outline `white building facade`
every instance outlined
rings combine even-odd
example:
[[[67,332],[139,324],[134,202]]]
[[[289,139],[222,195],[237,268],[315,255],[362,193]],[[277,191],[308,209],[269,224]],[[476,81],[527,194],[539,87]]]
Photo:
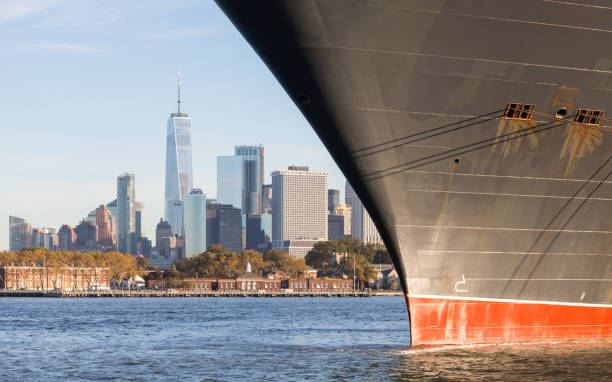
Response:
[[[382,240],[375,225],[357,195],[348,181],[347,180],[345,190],[345,203],[351,207],[351,237],[358,239],[365,243],[382,243]]]
[[[185,257],[191,257],[206,251],[206,196],[201,189],[193,189],[189,194],[185,196],[184,205],[184,222],[185,248]]]
[[[291,166],[288,170],[279,170],[272,172],[273,205],[272,212],[272,246],[276,249],[283,249],[286,240],[305,239],[311,239],[313,244],[318,240],[327,240],[328,228],[328,203],[327,199],[328,173],[320,171],[311,171],[306,167]]]

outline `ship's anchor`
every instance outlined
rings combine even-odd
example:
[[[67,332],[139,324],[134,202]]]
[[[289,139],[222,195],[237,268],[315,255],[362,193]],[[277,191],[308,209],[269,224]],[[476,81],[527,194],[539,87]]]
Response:
[[[464,274],[462,274],[462,280],[455,283],[454,288],[455,291],[458,292],[468,292],[468,290],[466,289],[459,289],[459,285],[461,284],[465,285],[466,284],[466,280],[465,279]]]

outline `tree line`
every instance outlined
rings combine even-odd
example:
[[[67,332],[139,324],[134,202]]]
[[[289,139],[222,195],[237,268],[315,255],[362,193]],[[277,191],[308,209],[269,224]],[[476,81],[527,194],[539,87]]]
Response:
[[[329,273],[338,272],[350,276],[354,273],[356,278],[361,285],[376,277],[376,268],[371,264],[387,264],[391,263],[390,255],[383,244],[373,243],[364,243],[357,239],[344,239],[336,241],[325,241],[317,242],[305,257],[305,263],[309,266],[320,271]]]
[[[262,253],[252,250],[245,250],[241,252],[233,252],[228,250],[217,244],[212,244],[207,251],[189,258],[179,260],[174,263],[174,269],[183,277],[228,278],[233,278],[245,272],[247,263],[251,264],[252,272],[259,274],[275,271],[281,272],[291,277],[298,277],[299,273],[308,269],[303,259],[298,259],[281,250],[268,250]]]
[[[259,274],[276,271],[290,278],[302,278],[308,266],[331,276],[343,274],[351,277],[354,270],[356,279],[362,284],[376,276],[376,268],[371,264],[391,262],[388,252],[382,244],[363,243],[355,238],[336,241],[324,241],[316,243],[304,259],[298,259],[281,250],[268,250],[262,253],[252,250],[245,250],[241,252],[233,252],[216,244],[210,246],[207,251],[186,259],[177,260],[173,265],[171,270],[147,273],[148,259],[114,251],[108,252],[89,252],[85,253],[69,251],[64,252],[52,251],[42,248],[26,248],[17,252],[0,252],[0,266],[14,265],[43,267],[48,270],[60,271],[65,268],[94,267],[109,268],[112,280],[119,285],[122,280],[132,279],[137,275],[145,275],[145,278],[157,280],[165,279],[170,283],[180,284],[184,278],[198,277],[209,278],[235,278],[245,271],[247,263],[251,263],[252,272]]]
[[[52,271],[56,272],[65,271],[67,267],[76,273],[76,268],[108,268],[110,272],[110,278],[119,285],[122,280],[132,279],[137,275],[144,273],[144,262],[138,260],[135,256],[114,251],[108,252],[89,252],[85,253],[69,251],[53,251],[43,248],[25,248],[16,252],[7,251],[5,252],[0,252],[0,266],[18,266],[39,267],[43,268],[46,272]]]

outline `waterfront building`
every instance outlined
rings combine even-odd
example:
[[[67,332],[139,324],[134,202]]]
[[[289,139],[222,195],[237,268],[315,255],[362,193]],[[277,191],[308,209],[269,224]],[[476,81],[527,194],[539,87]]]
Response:
[[[328,173],[320,171],[310,171],[308,167],[290,166],[288,170],[277,170],[272,173],[273,199],[272,236],[272,248],[279,249],[287,247],[283,242],[295,239],[305,239],[310,241],[327,240],[328,228],[327,210],[328,206],[327,195]]]
[[[335,209],[340,205],[340,190],[334,189],[328,189],[328,212],[329,214],[333,214]]]
[[[211,278],[186,278],[182,281],[186,281],[190,288],[191,289],[196,290],[213,291],[213,284],[218,280]],[[159,283],[153,283],[155,289],[160,289]]]
[[[72,290],[109,289],[111,273],[109,268],[98,268],[64,267],[57,269],[53,267],[4,266],[0,268],[0,289],[17,290],[54,290],[67,291]]]
[[[242,191],[242,214],[261,214],[261,193],[265,175],[264,158],[264,149],[263,145],[253,146],[241,145],[235,147],[235,155],[242,159],[243,178]]]
[[[114,238],[111,222],[112,216],[108,208],[104,205],[100,205],[96,210],[96,224],[98,231],[98,242],[102,247],[109,248],[115,248],[115,236]]]
[[[281,287],[284,289],[291,289],[295,291],[342,291],[353,290],[353,280],[343,279],[287,279],[281,281]]]
[[[132,174],[125,173],[117,177],[117,238],[118,250],[123,253],[135,253],[135,249],[133,245],[132,235],[135,231],[135,176]]]
[[[358,239],[365,243],[383,243],[377,229],[365,208],[348,181],[347,180],[345,191],[345,201],[347,205],[351,206],[351,237]]]
[[[212,244],[219,244],[223,247],[231,251],[240,252],[243,248],[243,241],[242,218],[241,209],[227,204],[207,204],[206,209],[206,230],[207,248]]]
[[[206,251],[206,196],[201,189],[194,188],[185,198],[184,203],[184,219],[185,257],[189,257]]]
[[[164,205],[165,211],[164,215],[166,220],[170,225],[174,234],[183,235],[183,203],[184,197],[191,191],[193,178],[192,163],[191,119],[187,114],[182,112],[180,94],[181,87],[180,74],[179,69],[178,78],[178,89],[177,112],[171,114],[167,122],[166,162],[165,183],[165,201]]]
[[[334,210],[333,214],[336,215],[343,216],[344,220],[343,227],[344,231],[343,234],[346,238],[351,236],[351,226],[352,212],[352,208],[346,204],[341,204]]]
[[[9,216],[9,251],[18,251],[26,247],[31,246],[32,236],[32,226],[26,222],[26,220],[22,218],[14,216]]]
[[[231,205],[236,208],[243,210],[243,202],[242,189],[244,180],[243,161],[241,157],[237,156],[217,156],[217,204]]]
[[[268,289],[264,287],[269,285],[268,280],[259,275],[252,272],[250,263],[247,261],[246,271],[242,274],[236,277],[236,289],[243,291],[251,291],[255,290]]]
[[[262,214],[271,214],[272,212],[272,185],[270,184],[265,184],[263,185],[262,186],[262,201],[261,208]]]
[[[328,240],[339,240],[343,239],[344,233],[344,216],[336,215],[330,214],[332,215],[328,215]]]
[[[69,225],[62,225],[58,232],[58,251],[68,251],[73,250],[76,239],[76,234],[73,228]]]

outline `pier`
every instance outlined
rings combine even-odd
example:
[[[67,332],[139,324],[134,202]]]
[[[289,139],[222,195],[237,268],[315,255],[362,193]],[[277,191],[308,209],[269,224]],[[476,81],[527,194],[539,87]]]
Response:
[[[371,297],[373,293],[369,290],[343,291],[287,291],[283,290],[279,291],[250,291],[228,290],[224,291],[202,290],[134,290],[130,291],[122,290],[103,290],[100,291],[0,291],[0,297],[45,297],[68,298],[106,298],[155,297],[265,297],[283,297],[287,298],[294,297]]]

